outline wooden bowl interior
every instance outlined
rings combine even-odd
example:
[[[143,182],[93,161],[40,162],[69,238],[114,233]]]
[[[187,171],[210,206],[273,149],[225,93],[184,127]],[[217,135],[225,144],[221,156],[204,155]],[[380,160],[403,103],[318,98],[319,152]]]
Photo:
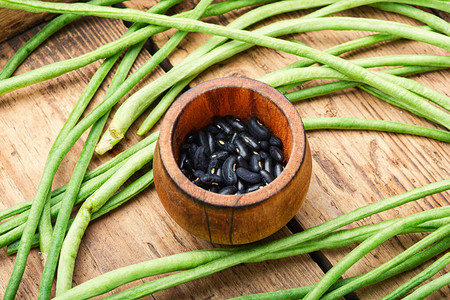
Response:
[[[274,103],[256,91],[249,89],[238,87],[221,87],[214,89],[205,91],[193,99],[185,108],[174,125],[175,129],[172,138],[172,153],[177,161],[179,154],[179,149],[188,134],[201,130],[213,122],[213,117],[231,115],[239,118],[246,123],[250,118],[255,116],[267,126],[273,135],[277,136],[282,140],[284,155],[288,162],[292,151],[293,141],[292,135],[287,118],[279,107]]]

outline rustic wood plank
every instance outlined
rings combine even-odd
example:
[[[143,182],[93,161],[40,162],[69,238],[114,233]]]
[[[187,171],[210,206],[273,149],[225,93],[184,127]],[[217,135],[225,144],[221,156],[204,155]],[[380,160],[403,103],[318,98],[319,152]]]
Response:
[[[36,14],[23,11],[1,8],[0,9],[0,28],[3,28],[0,32],[0,43],[26,30],[34,25],[38,24],[44,21],[48,21],[56,15],[54,14],[44,13]],[[77,2],[77,0],[49,0],[46,2]]]
[[[322,131],[308,133],[313,155],[313,177],[307,200],[297,215],[297,220],[303,228],[308,228],[374,201],[398,194],[425,184],[448,178],[450,166],[450,148],[446,144],[423,138],[372,132],[355,132]],[[402,110],[382,102],[370,95],[354,89],[295,104],[303,117],[355,117],[391,120],[437,128],[439,127]],[[191,87],[208,79],[224,76],[244,76],[256,78],[296,60],[295,56],[257,47],[208,69],[193,82]],[[402,40],[393,42],[388,42],[344,55],[347,58],[354,58],[398,54],[435,54],[448,55],[447,51],[422,43]],[[346,273],[345,277],[352,276],[366,272],[404,250],[424,235],[408,235],[393,239],[383,245],[364,258]],[[373,217],[356,224],[368,224],[391,218],[407,216],[412,213],[439,206],[448,205],[450,196],[448,191]],[[311,46],[320,49],[326,49],[332,46],[368,34],[361,32],[342,32],[324,31],[293,36]],[[421,269],[357,292],[361,299],[377,299],[420,271]],[[199,33],[190,33],[170,57],[171,64],[175,65],[210,37]],[[416,25],[421,24],[408,18],[370,8],[357,8],[337,15],[386,19]],[[448,82],[449,70],[414,76],[413,78],[422,83],[448,95]],[[323,251],[327,258],[334,264],[354,247],[347,247],[346,249]],[[238,14],[234,12],[211,20],[224,24],[235,18]],[[160,48],[173,31],[169,31],[153,38]],[[430,299],[448,298],[450,294],[449,288],[444,288]],[[183,2],[182,9],[192,8],[192,3]],[[298,13],[283,17],[298,17],[305,13]],[[271,20],[282,19],[278,17]]]
[[[34,196],[50,146],[86,84],[101,62],[93,64],[55,79],[10,93],[0,98],[0,122],[4,130],[0,138],[2,143],[0,150],[0,189],[3,194],[0,209],[6,208]],[[192,236],[175,224],[165,212],[157,197],[156,193],[152,187],[120,209],[92,223],[81,244],[75,270],[74,285],[108,271],[145,260],[192,250],[209,248],[216,246]],[[278,261],[238,266],[204,279],[156,294],[153,298],[169,299],[178,298],[210,298],[221,299],[247,294],[311,284],[318,280],[323,274],[316,264],[307,255]],[[36,51],[16,73],[19,74],[43,65],[82,54],[120,36],[126,30],[121,21],[111,21],[94,18],[83,18],[62,31]],[[23,299],[36,298],[42,269],[36,249],[31,252],[24,280],[20,287],[18,297]],[[55,179],[54,186],[60,186],[68,181],[86,136],[84,135],[65,159]],[[0,67],[4,66],[13,53],[33,34],[41,27],[37,27],[0,45]],[[90,169],[100,164],[142,138],[135,136],[136,126],[143,121],[142,117],[130,130],[125,142],[118,146],[113,152],[102,157],[94,156]],[[13,266],[14,259],[1,250],[0,295],[5,291]],[[145,50],[138,59],[137,65],[142,65],[150,56]],[[158,69],[145,79],[146,84],[163,73]],[[271,238],[278,238],[290,234],[287,229],[283,229]],[[105,92],[105,84],[93,102],[98,104]],[[133,285],[129,284],[117,290],[122,290]],[[145,279],[134,284],[151,280]]]

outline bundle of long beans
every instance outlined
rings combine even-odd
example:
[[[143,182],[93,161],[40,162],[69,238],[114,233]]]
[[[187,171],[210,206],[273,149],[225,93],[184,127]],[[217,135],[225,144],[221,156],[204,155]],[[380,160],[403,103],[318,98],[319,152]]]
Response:
[[[244,298],[291,299],[336,299],[361,287],[375,283],[415,267],[450,248],[449,207],[437,208],[403,218],[347,230],[337,229],[371,215],[429,195],[450,189],[450,179],[435,183],[363,207],[300,233],[263,245],[230,249],[219,248],[182,253],[112,271],[72,289],[72,279],[74,264],[80,242],[89,222],[122,204],[151,184],[153,179],[151,164],[157,133],[151,135],[93,171],[85,173],[96,146],[96,152],[102,155],[122,139],[130,126],[159,96],[163,95],[139,129],[137,134],[144,135],[154,126],[181,91],[199,74],[210,66],[257,45],[283,51],[303,57],[296,62],[258,79],[283,91],[292,102],[352,87],[357,87],[385,101],[442,126],[442,130],[389,121],[346,118],[323,118],[303,119],[306,130],[330,129],[374,130],[419,135],[450,143],[450,97],[403,76],[447,68],[450,64],[448,56],[430,55],[398,55],[355,60],[343,60],[338,55],[385,41],[403,38],[418,40],[450,51],[450,24],[434,15],[409,4],[450,12],[450,2],[435,0],[399,0],[382,2],[374,0],[324,0],[316,1],[230,0],[215,4],[210,0],[201,0],[193,10],[169,17],[161,14],[182,0],[163,0],[151,8],[147,13],[135,10],[103,7],[120,1],[94,0],[86,4],[67,4],[22,0],[0,0],[0,6],[34,12],[51,12],[62,13],[17,52],[0,73],[0,95],[80,68],[99,59],[105,59],[93,77],[55,141],[49,155],[35,198],[0,212],[0,227],[0,246],[8,246],[8,254],[17,253],[16,261],[4,299],[14,298],[24,272],[30,247],[39,246],[44,258],[44,268],[39,294],[40,299],[50,299],[51,288],[57,271],[56,295],[58,299],[88,298],[105,293],[123,284],[157,274],[186,270],[127,290],[110,297],[120,299],[141,297],[224,269],[240,263],[275,259],[330,248],[342,247],[357,242],[362,243],[337,264],[314,286],[248,296]],[[55,32],[81,15],[93,15],[135,22],[121,38],[76,58],[52,64],[12,77],[13,72],[32,51]],[[365,274],[343,280],[337,280],[344,272],[364,255],[394,235],[414,232],[433,232],[388,262]],[[173,51],[190,30],[215,35],[167,73],[131,95],[118,109],[100,141],[100,136],[112,107]],[[319,51],[297,41],[274,38],[293,33],[320,30],[364,30],[378,33],[341,44],[324,51]],[[394,22],[363,18],[327,17],[332,14],[363,5],[370,5],[376,8],[401,14],[423,22],[426,26],[416,27]],[[80,136],[91,127],[90,132],[71,179],[66,186],[50,191],[51,184],[61,161]],[[146,40],[153,35],[171,28],[179,29],[162,48],[135,72],[127,76]],[[385,297],[391,299],[403,295],[450,263],[447,254],[425,271]],[[102,103],[80,120],[81,116],[98,88],[127,47]],[[318,8],[301,18],[273,23],[252,31],[242,30],[251,25],[279,14],[308,8]],[[199,21],[203,17],[223,14],[235,9],[259,4],[225,27]],[[422,297],[450,283],[449,276],[443,276],[415,290],[409,297]],[[324,78],[338,81],[290,92],[292,88],[309,81]],[[119,188],[136,172],[143,168],[148,169],[144,175],[119,192]],[[76,217],[70,221],[73,206],[83,202]],[[371,67],[395,67],[374,71]],[[316,61],[324,66],[311,67]]]

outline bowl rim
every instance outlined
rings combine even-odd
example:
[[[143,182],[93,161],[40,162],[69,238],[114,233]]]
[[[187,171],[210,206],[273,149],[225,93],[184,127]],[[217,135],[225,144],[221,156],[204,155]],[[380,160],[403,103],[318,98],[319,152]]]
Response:
[[[300,115],[291,102],[280,92],[274,88],[260,81],[244,77],[223,77],[205,81],[188,90],[177,98],[167,112],[161,124],[160,133],[158,144],[162,167],[179,190],[196,202],[209,206],[216,207],[244,208],[259,204],[269,199],[278,193],[285,187],[289,185],[297,173],[301,168],[305,159],[307,144],[305,130]],[[199,90],[204,93],[217,88],[226,88],[228,87],[235,87],[249,89],[260,94],[265,98],[274,103],[287,120],[292,136],[292,146],[290,158],[283,171],[273,182],[262,188],[252,192],[239,195],[223,195],[211,192],[197,186],[188,179],[180,170],[173,154],[174,152],[172,141],[174,133],[180,117],[186,107],[192,103],[199,95]],[[287,115],[296,117],[288,117]],[[271,184],[275,182],[279,184]]]

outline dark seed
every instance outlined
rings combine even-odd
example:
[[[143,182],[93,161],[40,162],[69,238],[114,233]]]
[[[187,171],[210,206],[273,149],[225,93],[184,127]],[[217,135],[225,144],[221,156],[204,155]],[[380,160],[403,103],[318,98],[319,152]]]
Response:
[[[228,123],[234,128],[238,131],[244,131],[246,127],[244,123],[239,119],[231,116],[226,116],[225,118]]]
[[[236,156],[229,156],[225,161],[223,165],[222,166],[222,177],[224,180],[225,184],[229,185],[233,185],[236,184],[237,180],[236,169],[236,160],[237,160]]]
[[[267,157],[264,161],[263,168],[263,170],[267,171],[268,173],[273,174],[273,161],[271,157]]]
[[[222,168],[220,167],[218,167],[215,173],[216,175],[222,177]]]
[[[276,161],[282,163],[284,159],[283,153],[279,148],[275,146],[272,146],[269,148],[269,152],[272,158]]]
[[[206,171],[206,169],[208,165],[207,160],[205,156],[205,147],[201,146],[202,147],[198,147],[193,160],[194,162],[194,167],[203,171]]]
[[[238,190],[238,191],[243,192],[247,189],[245,188],[247,188],[245,183],[243,182],[245,181],[239,180],[238,180],[236,185]]]
[[[229,156],[229,152],[224,150],[223,151],[219,151],[214,153],[209,157],[212,159],[218,159],[219,161],[223,161]]]
[[[261,170],[260,174],[263,179],[263,181],[267,184],[268,184],[274,180],[274,177],[268,172],[264,170]]]
[[[248,129],[251,134],[256,138],[259,140],[268,140],[270,137],[270,133],[269,129],[262,124],[256,117],[252,118],[248,121]]]
[[[213,121],[217,128],[218,128],[227,134],[232,134],[233,132],[233,130],[231,126],[224,120],[220,118],[214,118]]]
[[[237,192],[237,188],[236,187],[231,185],[232,186],[227,186],[223,188],[219,191],[219,194],[226,195],[231,195],[236,193]]]
[[[230,143],[233,144],[234,144],[234,143],[238,137],[238,133],[237,132],[233,134],[230,140]]]
[[[260,149],[260,145],[259,145],[257,140],[252,136],[249,134],[245,132],[242,132],[240,135],[240,137],[246,145],[250,147],[253,150],[258,150]]]
[[[276,165],[275,163],[273,174],[275,178],[278,177],[283,170],[283,165],[279,163],[277,163]]]
[[[209,150],[210,153],[214,153],[215,151],[215,141],[214,137],[212,133],[208,132],[207,135],[207,142]]]
[[[260,151],[259,154],[261,157],[261,158],[265,160],[266,159],[271,156],[267,153],[269,152],[264,151]]]
[[[228,139],[228,135],[225,132],[221,131],[220,132],[216,134],[216,139],[219,140],[226,140]]]
[[[212,134],[216,134],[220,132],[220,129],[217,127],[213,125],[208,125],[206,129],[206,131],[212,133]]]
[[[247,188],[245,192],[248,193],[255,191],[261,188],[262,186],[263,188],[263,184],[261,183],[257,184],[251,186]]]
[[[183,152],[188,151],[190,146],[192,145],[188,143],[183,143],[180,147],[180,151]]]
[[[185,138],[186,143],[190,143],[190,144],[195,142],[195,136],[191,134],[191,135],[186,136],[186,140]]]
[[[223,179],[220,177],[216,175],[210,174],[205,174],[200,177],[200,181],[206,184],[210,185],[215,185],[217,186],[223,183]]]
[[[226,141],[227,140],[219,139],[221,140],[217,140],[216,145],[222,150],[224,150],[232,153],[235,152],[235,147],[232,147],[234,146]]]
[[[251,153],[250,152],[245,144],[241,139],[237,139],[234,144],[236,147],[236,152],[245,159],[248,160],[250,156]]]
[[[250,168],[249,167],[247,160],[246,160],[240,155],[238,155],[237,158],[237,167],[242,167],[246,169]]]
[[[186,158],[183,163],[184,168],[190,170],[194,169],[194,163],[192,159],[188,158]]]
[[[256,184],[257,183],[261,182],[261,175],[259,174],[243,168],[237,168],[236,173],[237,176],[241,179],[247,182]]]
[[[186,169],[181,169],[181,171],[185,176],[189,178],[192,174],[192,172],[190,170]]]
[[[180,153],[180,155],[178,161],[178,165],[180,169],[183,169],[184,167],[184,162],[187,156],[187,153],[183,152],[185,153]]]
[[[218,193],[219,191],[219,187],[217,186],[211,186],[209,190],[210,191],[214,193]]]
[[[200,170],[196,170],[193,174],[193,179],[194,177],[193,181],[195,182],[200,180],[200,176],[201,177],[206,174],[204,172]]]
[[[197,151],[198,147],[196,144],[191,144],[191,145],[188,151],[188,154],[191,159],[194,160],[196,151]]]
[[[275,146],[281,149],[283,146],[281,139],[280,139],[277,137],[273,135],[272,134],[269,140],[270,145]]]
[[[218,159],[211,159],[208,165],[207,172],[207,173],[212,174],[216,174],[216,172],[219,166],[219,162]]]
[[[198,131],[197,136],[197,144],[201,146],[206,147],[208,146],[208,140],[205,132],[203,131]]]
[[[259,142],[261,149],[265,150],[266,151],[269,149],[270,145],[268,141],[259,141]]]
[[[249,168],[252,172],[256,172],[256,173],[260,171],[262,166],[261,159],[262,158],[258,155],[252,155],[249,160]]]

